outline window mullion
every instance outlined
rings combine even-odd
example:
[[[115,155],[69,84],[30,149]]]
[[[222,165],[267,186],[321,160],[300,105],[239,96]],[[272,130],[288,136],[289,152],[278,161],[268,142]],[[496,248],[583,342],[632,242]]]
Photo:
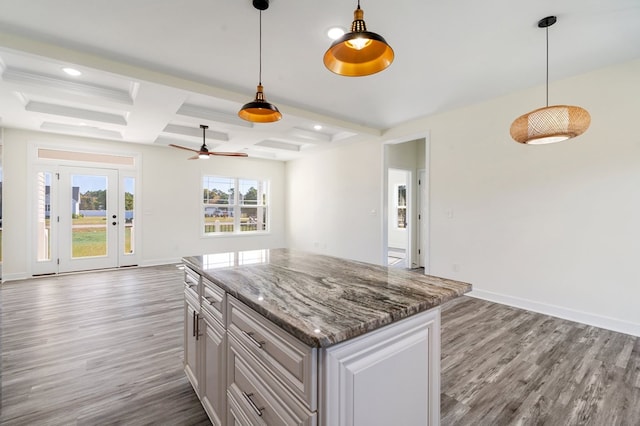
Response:
[[[235,188],[234,195],[234,234],[241,234],[240,221],[240,213],[239,198],[240,190],[239,179],[235,177],[234,184]]]

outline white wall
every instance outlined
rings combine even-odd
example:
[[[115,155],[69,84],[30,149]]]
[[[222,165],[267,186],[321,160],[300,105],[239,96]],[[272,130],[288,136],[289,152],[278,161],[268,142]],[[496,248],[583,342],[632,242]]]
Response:
[[[543,146],[523,146],[512,141],[509,134],[510,124],[517,116],[544,105],[544,87],[537,87],[480,104],[415,121],[391,130],[385,136],[391,139],[430,129],[431,274],[472,282],[479,296],[640,335],[640,135],[635,127],[640,117],[640,61],[633,61],[554,83],[550,85],[550,102],[581,105],[591,113],[591,128],[580,137],[563,143]]]
[[[383,173],[382,144],[376,140],[354,143],[341,148],[322,151],[305,158],[288,162],[286,166],[287,208],[287,233],[288,245],[293,248],[379,264],[382,263],[382,221]]]
[[[3,279],[16,279],[31,275],[31,247],[28,237],[30,224],[26,212],[30,203],[28,191],[32,177],[28,172],[30,147],[40,144],[62,144],[67,147],[76,145],[79,150],[86,149],[114,152],[139,153],[142,159],[142,187],[139,195],[142,236],[137,243],[142,255],[141,265],[176,262],[183,256],[223,251],[281,247],[285,246],[285,202],[284,183],[285,167],[282,162],[245,158],[213,157],[207,161],[187,161],[188,153],[175,149],[150,145],[128,144],[9,129],[4,129],[4,199],[3,236],[4,242]],[[201,177],[204,174],[268,179],[271,183],[271,232],[267,235],[228,237],[202,237],[200,230]]]

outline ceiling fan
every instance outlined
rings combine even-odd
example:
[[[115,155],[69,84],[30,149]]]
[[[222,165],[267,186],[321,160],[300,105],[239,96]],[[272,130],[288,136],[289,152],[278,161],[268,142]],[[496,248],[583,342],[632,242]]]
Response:
[[[203,143],[199,150],[194,149],[173,144],[169,144],[169,146],[193,152],[197,153],[197,155],[192,157],[188,158],[189,160],[200,159],[207,159],[211,156],[219,156],[242,157],[248,157],[247,153],[219,152],[209,151],[206,145],[205,137],[206,129],[209,127],[206,125],[200,125],[200,128],[202,128],[203,134]]]

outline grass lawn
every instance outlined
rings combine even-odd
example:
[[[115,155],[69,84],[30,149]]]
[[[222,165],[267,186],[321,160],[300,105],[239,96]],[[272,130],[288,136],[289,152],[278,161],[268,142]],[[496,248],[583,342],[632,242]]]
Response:
[[[72,255],[74,258],[96,256],[103,256],[107,254],[106,238],[107,238],[105,226],[95,226],[97,227],[75,228],[72,234]],[[132,253],[134,248],[131,244],[131,237],[132,227],[128,226],[125,229],[125,242],[124,253]]]
[[[73,219],[72,220],[72,224],[75,225],[104,225],[106,222],[106,218],[104,217],[84,216],[86,217],[80,217]]]
[[[99,256],[103,256],[107,254],[106,235],[106,228],[103,226],[100,227],[74,228],[72,234],[72,257],[76,258],[80,257]]]

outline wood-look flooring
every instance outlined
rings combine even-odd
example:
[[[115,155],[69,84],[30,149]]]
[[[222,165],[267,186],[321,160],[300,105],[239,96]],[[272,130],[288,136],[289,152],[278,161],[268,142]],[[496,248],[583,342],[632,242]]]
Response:
[[[605,426],[621,425],[640,426],[640,338],[468,297],[463,297],[447,303],[442,312],[442,342],[441,415],[443,425],[582,425]]]
[[[209,421],[182,369],[183,297],[182,272],[173,265],[40,278],[7,283],[0,287],[0,348],[2,355],[0,425],[210,425]],[[640,339],[543,315],[463,296],[443,306],[442,319],[442,425],[640,425]]]
[[[1,286],[2,391],[0,425],[209,425],[209,421],[183,371],[183,297],[182,271],[173,266],[128,269],[40,278],[6,283]]]

